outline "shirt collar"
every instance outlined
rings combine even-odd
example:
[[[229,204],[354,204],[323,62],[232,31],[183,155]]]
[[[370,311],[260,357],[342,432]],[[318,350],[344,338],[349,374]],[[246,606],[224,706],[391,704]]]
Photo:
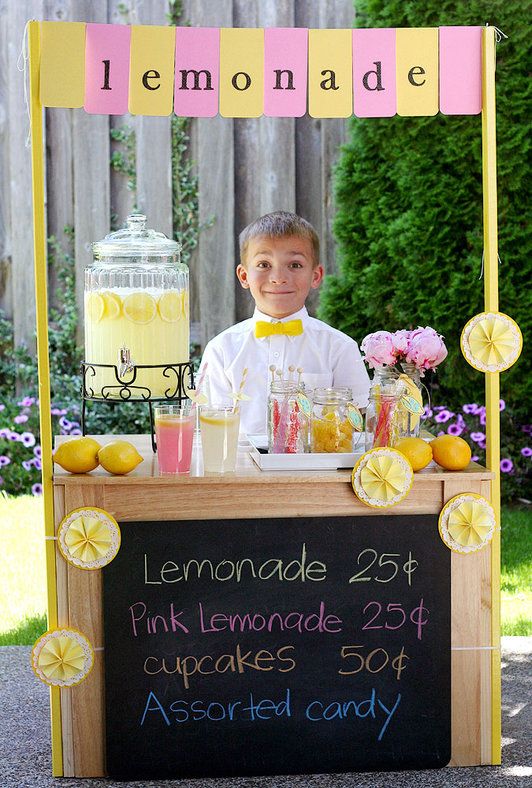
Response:
[[[280,322],[287,322],[291,320],[298,319],[302,320],[304,325],[308,317],[308,311],[304,305],[303,308],[292,314],[283,318],[279,319],[263,313],[257,308],[255,308],[252,318],[254,326],[257,321],[264,321],[273,323]]]

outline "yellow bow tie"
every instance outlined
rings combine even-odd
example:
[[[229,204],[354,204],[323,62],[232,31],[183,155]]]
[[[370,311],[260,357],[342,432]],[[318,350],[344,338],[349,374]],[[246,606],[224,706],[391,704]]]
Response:
[[[303,327],[301,319],[295,319],[283,323],[279,322],[274,323],[263,321],[257,321],[255,325],[255,337],[260,338],[275,335],[297,336],[303,333]]]

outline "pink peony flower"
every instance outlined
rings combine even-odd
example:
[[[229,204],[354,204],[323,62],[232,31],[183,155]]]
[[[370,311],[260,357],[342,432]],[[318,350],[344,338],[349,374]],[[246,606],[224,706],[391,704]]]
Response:
[[[405,355],[408,349],[411,331],[407,330],[397,330],[392,336],[393,347],[398,355]]]
[[[396,361],[396,354],[394,349],[392,333],[385,331],[378,331],[366,336],[361,344],[361,349],[364,354],[364,359],[367,363],[369,367],[374,369],[386,365],[394,365]]]
[[[447,357],[447,350],[442,338],[435,330],[430,327],[422,328],[420,327],[411,333],[406,358],[406,362],[415,364],[417,368],[421,370],[434,369]]]

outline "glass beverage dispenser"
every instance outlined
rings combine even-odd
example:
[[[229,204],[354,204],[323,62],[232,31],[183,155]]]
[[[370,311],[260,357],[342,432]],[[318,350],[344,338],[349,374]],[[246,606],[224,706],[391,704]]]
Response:
[[[94,262],[85,270],[85,386],[91,393],[91,398],[124,399],[171,398],[178,385],[178,374],[171,366],[189,362],[189,268],[180,262],[180,245],[163,234],[146,228],[146,216],[132,213],[126,220],[126,227],[93,244]],[[106,368],[98,365],[112,365]]]

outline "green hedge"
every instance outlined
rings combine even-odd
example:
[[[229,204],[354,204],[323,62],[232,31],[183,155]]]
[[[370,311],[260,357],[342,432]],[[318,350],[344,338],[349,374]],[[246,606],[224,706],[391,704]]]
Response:
[[[483,309],[483,283],[480,279],[482,252],[481,116],[436,117],[351,120],[349,143],[345,146],[336,173],[337,214],[334,227],[338,245],[339,275],[327,277],[321,296],[320,317],[359,340],[369,331],[431,325],[445,336],[450,355],[432,382],[436,401],[454,404],[483,400],[484,378],[463,360],[458,343],[464,322]],[[497,106],[500,284],[500,310],[512,316],[520,326],[526,343],[530,336],[532,309],[530,295],[531,254],[530,233],[526,226],[528,135],[529,54],[526,4],[513,0],[487,2],[383,2],[379,0],[356,0],[358,27],[412,27],[495,24],[510,37],[497,46]],[[524,353],[516,365],[502,376],[502,394],[517,418],[527,422],[532,376]]]

